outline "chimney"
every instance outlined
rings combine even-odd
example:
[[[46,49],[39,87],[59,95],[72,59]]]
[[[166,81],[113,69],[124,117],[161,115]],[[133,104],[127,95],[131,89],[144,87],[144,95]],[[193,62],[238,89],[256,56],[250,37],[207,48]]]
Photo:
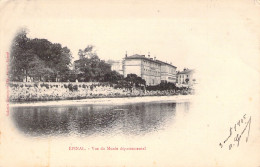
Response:
[[[127,50],[125,56],[126,58],[127,56]]]
[[[154,57],[154,60],[156,60],[156,57]]]
[[[148,52],[148,58],[150,58],[150,52]]]

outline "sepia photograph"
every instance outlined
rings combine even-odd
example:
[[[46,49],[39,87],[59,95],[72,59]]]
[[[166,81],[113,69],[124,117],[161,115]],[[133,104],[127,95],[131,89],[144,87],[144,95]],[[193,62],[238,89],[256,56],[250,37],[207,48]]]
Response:
[[[1,79],[0,150],[0,167],[56,167],[71,166],[75,167],[104,166],[120,166],[130,167],[135,166],[224,167],[260,166],[260,40],[260,2],[256,0],[222,1],[218,0],[180,1],[150,1],[118,0],[100,1],[78,0],[74,1],[64,0],[45,1],[41,0],[5,0],[0,2],[1,41]]]

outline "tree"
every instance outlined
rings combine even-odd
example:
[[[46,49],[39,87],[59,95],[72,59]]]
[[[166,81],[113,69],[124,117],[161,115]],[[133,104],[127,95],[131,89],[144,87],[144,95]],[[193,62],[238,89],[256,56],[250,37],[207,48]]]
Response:
[[[12,81],[21,81],[25,78],[29,77],[33,77],[34,80],[53,80],[57,81],[58,76],[66,75],[69,70],[71,63],[72,56],[70,50],[66,47],[62,47],[61,44],[56,43],[52,43],[46,39],[36,39],[38,38],[31,39],[27,37],[27,30],[22,29],[15,37],[12,43],[10,57],[10,69],[9,67],[10,79]]]
[[[41,81],[42,81],[42,78],[50,78],[53,73],[53,70],[52,69],[45,66],[44,61],[39,59],[39,57],[35,55],[31,61],[29,62],[28,66],[30,70],[28,70],[28,75],[36,79],[36,78]]]
[[[104,81],[107,82],[115,83],[119,83],[119,80],[120,82],[123,78],[123,75],[122,75],[115,71],[111,71],[107,73],[106,73],[104,77]]]
[[[55,76],[56,82],[58,77],[63,77],[63,76],[68,74],[66,73],[70,71],[69,67],[71,66],[71,60],[72,58],[70,50],[66,47],[60,47],[59,49],[59,53],[55,56],[57,56],[56,61],[57,59],[56,64],[53,64],[54,74],[55,72]]]
[[[28,44],[30,39],[28,38],[27,37],[27,30],[25,29],[21,29],[21,31],[17,33],[17,34],[14,39],[11,46],[10,56],[9,71],[9,79],[12,81],[22,81],[25,75],[27,79],[28,67],[28,61],[34,57],[35,55],[31,52],[30,51],[29,46]]]
[[[94,46],[92,45],[88,45],[85,49],[81,50],[83,49],[79,49],[78,54],[80,59],[87,58],[93,58],[91,57],[96,56],[96,52],[94,50],[93,52]]]
[[[186,77],[185,81],[188,85],[189,79],[190,78],[187,78]]]
[[[81,81],[83,77],[84,79],[84,81],[98,81],[103,82],[105,79],[105,75],[110,72],[111,72],[111,66],[108,64],[104,62],[106,61],[101,60],[93,50],[93,46],[89,46],[83,50],[80,49],[78,53],[80,58],[79,60],[75,61],[75,69],[78,69],[81,73],[79,76]]]
[[[128,84],[129,82],[131,86],[135,86],[133,85],[140,87],[141,86],[145,86],[146,82],[145,80],[140,77],[139,77],[135,74],[127,74],[127,76],[124,80],[128,82]]]

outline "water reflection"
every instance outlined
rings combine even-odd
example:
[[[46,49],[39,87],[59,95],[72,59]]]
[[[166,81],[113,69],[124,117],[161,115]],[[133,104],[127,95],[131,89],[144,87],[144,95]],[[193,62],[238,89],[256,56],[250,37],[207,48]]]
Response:
[[[188,111],[189,107],[189,103],[134,103],[136,104],[114,105],[95,105],[59,106],[15,107],[11,109],[11,114],[14,122],[17,128],[26,135],[35,136],[58,135],[69,135],[72,133],[82,136],[97,135],[110,135],[123,134],[140,135],[155,131],[162,130],[173,121],[177,108],[178,112]]]

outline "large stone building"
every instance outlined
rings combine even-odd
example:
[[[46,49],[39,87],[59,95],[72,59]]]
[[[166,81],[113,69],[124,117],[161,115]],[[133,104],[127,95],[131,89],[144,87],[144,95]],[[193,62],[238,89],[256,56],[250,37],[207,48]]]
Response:
[[[146,81],[146,85],[157,85],[161,83],[162,82],[168,82],[175,83],[176,81],[176,67],[171,64],[161,61],[157,60],[156,57],[152,58],[151,58],[149,54],[148,56],[135,54],[136,55],[128,56],[126,55],[123,61],[123,74],[125,78],[128,74],[135,74],[139,76]]]

